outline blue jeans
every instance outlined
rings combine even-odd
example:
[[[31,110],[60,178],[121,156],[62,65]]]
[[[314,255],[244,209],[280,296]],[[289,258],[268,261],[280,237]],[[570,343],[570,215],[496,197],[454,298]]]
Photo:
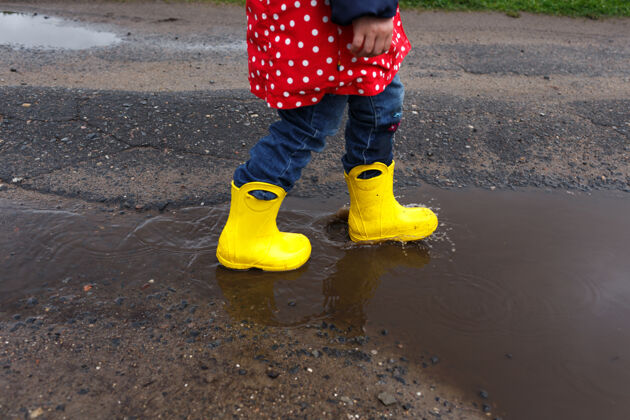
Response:
[[[394,134],[401,120],[404,88],[397,74],[392,81],[380,94],[373,96],[340,95],[326,94],[318,104],[287,110],[277,110],[281,119],[270,126],[268,135],[262,138],[250,151],[250,159],[235,170],[234,183],[238,187],[253,181],[265,182],[279,186],[288,192],[300,177],[302,170],[310,161],[312,152],[322,152],[327,137],[335,134],[339,127],[346,104],[349,106],[348,119],[345,131],[345,154],[342,158],[343,168],[348,173],[355,166],[381,162],[389,166],[393,159],[392,147]],[[255,194],[258,198],[273,198],[273,194],[270,196]]]

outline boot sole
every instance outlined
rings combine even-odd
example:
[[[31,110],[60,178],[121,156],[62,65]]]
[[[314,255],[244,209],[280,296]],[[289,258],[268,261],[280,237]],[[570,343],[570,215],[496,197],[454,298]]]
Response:
[[[376,243],[389,241],[406,242],[416,241],[424,239],[430,236],[437,228],[438,224],[436,223],[434,227],[424,232],[427,232],[422,234],[404,235],[397,235],[377,237],[365,237],[358,235],[356,235],[351,232],[349,232],[350,237],[353,242],[360,243]]]
[[[239,271],[247,271],[254,268],[259,269],[265,271],[275,272],[292,271],[296,270],[302,267],[308,260],[310,256],[303,262],[297,265],[284,267],[268,266],[256,264],[250,264],[236,263],[226,260],[217,253],[217,258],[222,265],[227,268],[232,270]]]

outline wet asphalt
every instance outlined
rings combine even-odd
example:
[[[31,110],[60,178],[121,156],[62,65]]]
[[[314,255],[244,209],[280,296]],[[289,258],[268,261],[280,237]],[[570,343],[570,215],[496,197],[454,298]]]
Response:
[[[246,159],[249,149],[275,119],[275,113],[243,91],[160,93],[111,92],[25,87],[1,87],[0,178],[6,187],[132,208],[163,209],[167,206],[214,204],[227,201],[232,171]],[[406,102],[405,117],[394,144],[398,182],[407,185],[426,183],[443,187],[464,187],[505,188],[528,187],[577,190],[608,189],[630,192],[630,100],[575,101],[561,106],[516,103],[504,101],[449,96],[429,97],[419,92],[408,92]],[[339,135],[330,139],[325,153],[315,156],[293,193],[299,196],[329,196],[345,189],[340,161],[343,151],[343,139]]]
[[[229,318],[216,294],[204,295],[193,281],[154,283],[134,279],[126,289],[112,289],[110,276],[87,278],[76,274],[35,294],[6,298],[0,323],[3,400],[0,409],[14,417],[72,418],[77,416],[256,417],[339,417],[356,413],[364,417],[463,418],[500,417],[503,412],[481,395],[462,397],[431,377],[430,368],[440,363],[439,357],[427,353],[425,367],[410,365],[399,347],[383,341],[386,332],[366,338],[319,323],[298,330],[273,329]],[[0,2],[0,9],[61,15],[80,24],[117,33],[124,42],[114,47],[76,52],[27,50],[0,46],[0,197],[5,209],[28,202],[38,208],[62,210],[70,207],[86,214],[98,208],[109,216],[145,217],[190,206],[226,204],[233,170],[247,158],[247,152],[277,116],[247,91],[241,8],[203,5],[145,5],[112,3]],[[398,186],[434,185],[442,188],[535,189],[578,191],[611,190],[625,196],[630,190],[630,29],[629,20],[594,21],[525,15],[517,20],[498,14],[407,13],[403,18],[414,47],[401,72],[407,88],[403,122],[394,143]],[[346,191],[340,161],[344,146],[340,132],[305,170],[292,196],[313,199],[341,196]],[[18,223],[5,216],[0,224],[8,233],[19,235]],[[5,261],[20,251],[7,247],[0,256]],[[95,222],[94,228],[117,225],[114,219]],[[60,386],[51,385],[61,375]]]

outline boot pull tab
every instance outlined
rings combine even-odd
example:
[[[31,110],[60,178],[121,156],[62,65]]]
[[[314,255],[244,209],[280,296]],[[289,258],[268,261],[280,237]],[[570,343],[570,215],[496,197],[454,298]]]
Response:
[[[357,177],[357,179],[369,179],[374,178],[381,175],[382,171],[374,169],[368,169],[368,170],[361,172]]]
[[[286,195],[286,193],[283,188],[272,184],[261,182],[251,182],[241,186],[239,189],[244,193],[245,203],[249,208],[255,211],[264,211],[273,205],[279,205]],[[258,191],[262,192],[263,199],[255,196],[256,192]],[[265,198],[270,194],[276,196],[270,199]]]
[[[365,165],[360,165],[353,168],[348,175],[353,181],[361,182],[372,179],[385,174],[388,170],[388,167],[384,164],[380,162],[374,162],[376,163]]]
[[[278,197],[276,194],[270,191],[262,190],[254,190],[247,193],[250,195],[254,197],[259,200],[267,201],[271,201],[277,199]]]

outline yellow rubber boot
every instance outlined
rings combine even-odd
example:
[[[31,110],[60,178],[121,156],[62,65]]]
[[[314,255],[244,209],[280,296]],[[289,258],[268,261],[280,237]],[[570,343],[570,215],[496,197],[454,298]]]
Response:
[[[430,209],[421,207],[409,208],[401,206],[396,200],[393,194],[393,184],[394,162],[389,166],[378,162],[370,165],[361,165],[352,169],[349,174],[345,174],[350,196],[350,209],[348,219],[350,237],[355,242],[376,242],[388,240],[405,241],[420,240],[432,234],[437,227],[438,221],[436,216]],[[367,179],[361,179],[358,175],[369,170],[375,170],[381,173],[377,176]]]
[[[309,259],[311,251],[311,245],[307,237],[301,234],[280,232],[277,227],[276,222],[278,211],[286,193],[282,188],[271,184],[260,182],[253,182],[245,184],[238,189],[232,181],[231,194],[231,205],[228,219],[219,239],[217,251],[217,257],[220,263],[228,268],[242,270],[253,268],[258,268],[267,271],[287,271],[299,268]],[[273,192],[277,197],[272,200],[260,200],[249,193],[256,190],[261,190]]]

